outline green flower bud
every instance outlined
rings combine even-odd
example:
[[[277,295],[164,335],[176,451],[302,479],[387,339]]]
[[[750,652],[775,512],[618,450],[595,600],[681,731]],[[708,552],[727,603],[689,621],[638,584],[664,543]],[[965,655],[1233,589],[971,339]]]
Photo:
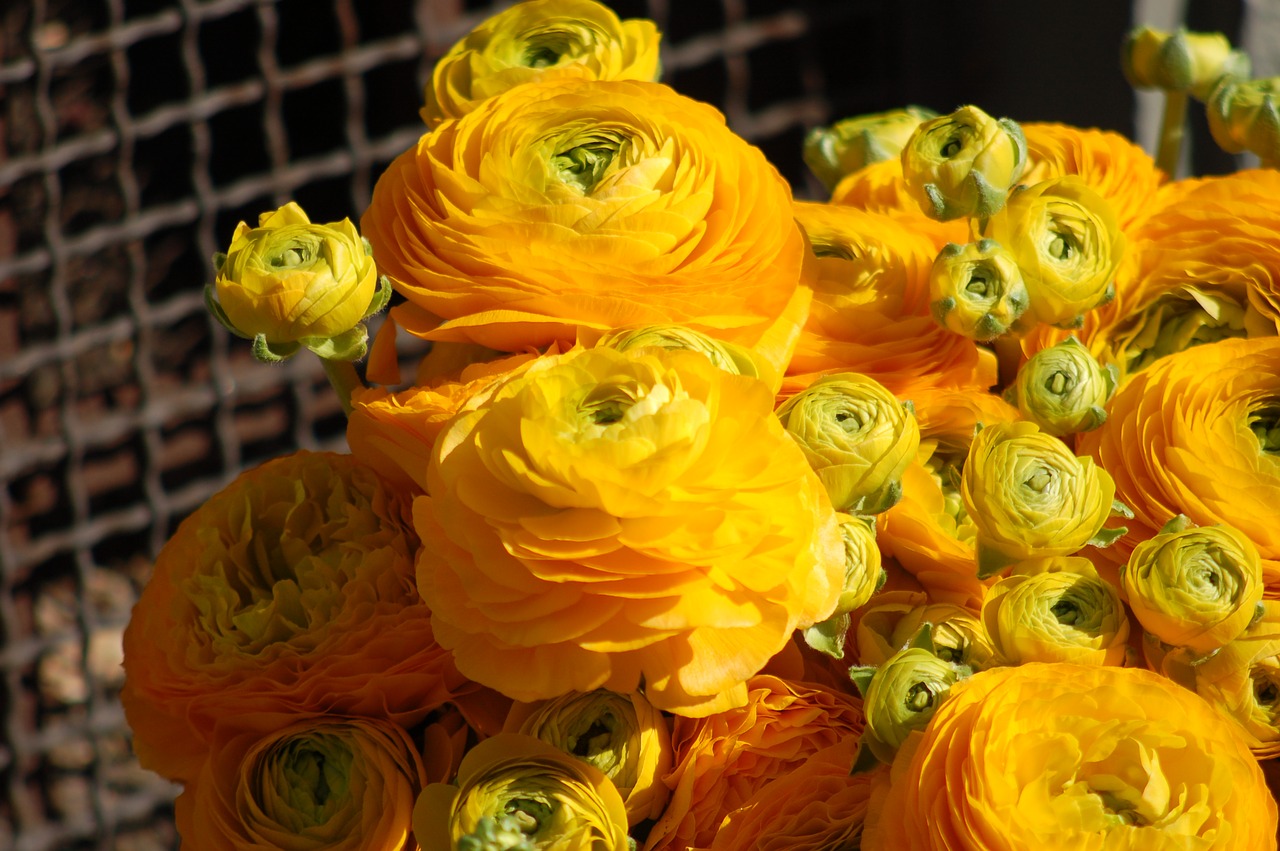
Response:
[[[1223,33],[1195,33],[1181,29],[1172,33],[1145,26],[1130,31],[1122,49],[1122,68],[1129,82],[1136,88],[1156,88],[1168,91],[1187,92],[1200,101],[1206,101],[1215,84],[1224,76],[1248,77],[1251,67],[1248,55],[1241,51],[1232,49],[1230,42]]]
[[[1133,613],[1145,629],[1167,645],[1186,648],[1200,656],[1208,655],[1241,635],[1253,619],[1263,591],[1261,559],[1256,547],[1244,534],[1229,526],[1195,527],[1181,514],[1158,535],[1137,545],[1121,573],[1121,583]]]
[[[1249,81],[1227,78],[1220,81],[1209,98],[1206,112],[1210,130],[1216,142],[1226,151],[1232,153],[1250,151],[1268,163],[1280,163],[1280,76]]]
[[[1031,662],[1069,662],[1078,664],[1121,665],[1125,663],[1129,623],[1123,603],[1114,587],[1101,577],[1088,559],[1075,557],[1060,557],[1019,564],[1011,575],[994,584],[983,604],[982,619],[984,627],[1002,661],[1013,666]]]
[[[839,598],[834,614],[846,614],[864,605],[881,586],[885,579],[881,554],[876,542],[875,524],[873,519],[838,512],[837,516],[844,546],[845,564],[844,588]]]
[[[1035,354],[1021,367],[1015,383],[1005,397],[1020,410],[1027,419],[1037,424],[1045,432],[1058,436],[1091,430],[1101,425],[1106,419],[1104,406],[1116,387],[1117,372],[1114,366],[1102,367],[1084,345],[1071,336],[1065,341]]]
[[[776,413],[818,475],[837,510],[873,515],[891,508],[901,496],[901,477],[919,447],[919,427],[911,410],[874,379],[852,372],[822,377],[784,403]]]
[[[953,332],[975,340],[986,341],[1002,335],[1012,329],[1029,304],[1029,297],[1020,270],[1012,255],[993,240],[984,239],[964,246],[949,243],[937,256],[930,274],[930,297],[933,314],[939,323]]]
[[[880,762],[890,763],[899,748],[911,732],[924,729],[937,709],[946,699],[952,685],[968,672],[958,666],[943,660],[924,647],[909,647],[898,652],[875,670],[863,692],[866,724],[861,741],[862,748],[870,751]]]
[[[925,593],[898,591],[883,594],[876,598],[876,605],[866,608],[858,621],[856,639],[859,664],[870,666],[882,664],[898,650],[907,646],[926,624],[932,624],[931,637],[936,655],[943,660],[975,671],[982,670],[994,664],[995,652],[978,618],[968,608],[946,603],[928,603]]]
[[[965,106],[952,113],[922,123],[908,141],[901,154],[903,172],[908,192],[927,216],[942,221],[971,216],[986,218],[1001,209],[1011,188],[1022,174],[1027,161],[1027,145],[1021,128],[1009,119],[995,119],[976,107]]]
[[[809,132],[804,142],[803,159],[810,169],[830,192],[842,178],[870,164],[894,158],[899,155],[911,135],[921,122],[936,117],[936,112],[915,105],[902,109],[843,119],[829,127],[818,127]]]

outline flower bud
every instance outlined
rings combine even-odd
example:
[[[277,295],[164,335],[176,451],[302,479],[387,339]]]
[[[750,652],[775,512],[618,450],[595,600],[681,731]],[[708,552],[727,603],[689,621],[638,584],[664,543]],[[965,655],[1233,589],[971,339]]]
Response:
[[[979,341],[991,340],[1011,330],[1029,305],[1029,298],[1021,273],[1012,255],[993,240],[985,239],[962,246],[950,243],[938,254],[930,274],[930,295],[932,312],[941,325],[958,334]]]
[[[531,704],[515,704],[503,730],[533,736],[598,768],[617,788],[623,799],[631,825],[660,816],[668,798],[668,789],[659,779],[671,769],[672,755],[669,731],[664,717],[639,692],[625,695],[602,689],[586,693],[573,692],[552,700]]]
[[[961,495],[976,530],[979,576],[988,576],[1015,562],[1074,553],[1087,544],[1106,545],[1119,530],[1102,530],[1113,509],[1114,479],[1088,457],[1075,457],[1061,440],[1041,431],[1033,422],[996,423],[981,430],[975,438],[961,476]]]
[[[1083,313],[1111,300],[1114,296],[1114,274],[1124,251],[1125,239],[1110,205],[1077,176],[1065,176],[1018,189],[1010,195],[1007,205],[981,228],[982,235],[997,241],[1011,253],[1022,273],[1030,300],[1028,315],[1032,320],[1067,327],[1077,326],[1083,322]]]
[[[384,307],[391,293],[385,279],[379,284],[376,267],[367,246],[350,220],[327,224],[313,224],[298,204],[291,202],[275,211],[262,214],[256,229],[241,221],[225,257],[219,255],[216,282],[206,290],[206,305],[224,326],[238,335],[255,340],[254,354],[263,360],[280,360],[293,354],[303,346],[323,357],[336,360],[356,360],[366,352],[367,333],[361,321]]]
[[[977,616],[970,609],[948,603],[929,603],[924,593],[899,591],[884,593],[877,597],[874,605],[867,608],[859,619],[856,632],[858,660],[861,665],[873,666],[881,664],[899,650],[907,646],[927,622],[932,625],[931,635],[935,655],[945,661],[977,671],[993,665],[995,652]]]
[[[1166,525],[1160,534],[1136,546],[1121,574],[1121,583],[1133,613],[1146,630],[1168,645],[1187,648],[1199,656],[1206,656],[1241,635],[1253,619],[1262,594],[1262,571],[1259,551],[1245,535],[1230,526],[1193,527],[1182,514]]]
[[[1101,425],[1106,417],[1104,406],[1116,386],[1116,370],[1114,366],[1101,367],[1089,350],[1074,337],[1069,337],[1066,341],[1035,353],[1020,369],[1015,383],[1006,398],[1018,407],[1025,417],[1038,425],[1046,433],[1059,436],[1090,430]]]
[[[836,510],[874,515],[893,506],[901,496],[901,476],[919,448],[919,429],[912,411],[873,379],[856,373],[843,373],[822,377],[783,404],[776,414],[819,476]]]
[[[503,733],[481,741],[463,757],[456,784],[428,784],[419,797],[413,813],[413,833],[424,849],[459,849],[468,847],[491,851],[512,846],[485,843],[515,838],[516,831],[537,851],[627,851],[627,817],[619,792],[598,769],[531,736]]]
[[[891,763],[897,750],[912,731],[923,730],[936,710],[946,699],[952,685],[968,672],[962,668],[941,659],[925,646],[910,646],[896,653],[871,673],[870,669],[856,668],[850,672],[863,695],[866,724],[861,741],[863,752],[868,751],[881,762]],[[858,758],[860,763],[865,760],[865,753]]]
[[[874,519],[837,512],[844,547],[845,561],[844,587],[833,614],[846,614],[864,605],[883,584],[886,578],[880,551],[877,545]]]
[[[1009,119],[995,119],[976,107],[965,106],[952,113],[922,123],[908,141],[901,154],[903,173],[909,193],[927,217],[943,221],[969,216],[989,217],[1004,206],[1007,194],[1022,173],[1027,160],[1027,146],[1021,128]]]
[[[1199,100],[1205,101],[1216,82],[1225,75],[1247,77],[1250,72],[1250,60],[1244,52],[1232,49],[1230,42],[1223,33],[1195,33],[1181,30],[1171,33],[1144,26],[1132,30],[1126,38],[1122,51],[1122,67],[1129,82],[1136,88],[1157,88],[1169,91],[1186,91]]]
[[[1252,152],[1268,163],[1280,162],[1280,109],[1277,102],[1280,97],[1280,76],[1246,81],[1233,78],[1222,79],[1214,89],[1207,103],[1206,112],[1211,133],[1219,146],[1229,153]]]
[[[1129,623],[1123,603],[1114,587],[1101,577],[1087,558],[1059,557],[1020,563],[1011,575],[1000,580],[991,589],[982,609],[983,626],[1001,660],[1007,664],[1018,665],[1030,662],[1065,662],[1100,665],[1121,665],[1125,662]]]
[[[924,121],[936,117],[936,112],[915,105],[902,109],[848,118],[839,121],[830,127],[818,127],[809,132],[804,142],[803,159],[810,169],[829,191],[834,189],[842,178],[872,163],[888,160],[898,156],[916,128]]]

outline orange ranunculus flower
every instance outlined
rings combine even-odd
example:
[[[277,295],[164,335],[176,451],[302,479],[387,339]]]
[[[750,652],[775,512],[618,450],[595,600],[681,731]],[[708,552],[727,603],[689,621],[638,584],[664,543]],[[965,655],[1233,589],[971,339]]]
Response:
[[[426,474],[435,440],[448,422],[466,402],[494,381],[536,356],[527,354],[518,354],[496,360],[470,364],[463,368],[457,380],[445,380],[392,393],[378,387],[359,389],[352,396],[352,409],[348,416],[347,440],[353,455],[399,489],[426,491]]]
[[[428,476],[429,495],[416,500],[413,517],[424,544],[418,563],[418,587],[432,608],[435,633],[468,676],[525,702],[603,687],[625,693],[641,687],[655,707],[701,716],[745,701],[745,681],[786,644],[793,631],[829,617],[843,589],[845,558],[837,519],[820,481],[772,412],[773,395],[763,381],[722,371],[697,352],[648,348],[624,352],[598,347],[540,360],[487,390],[441,434]]]
[[[908,191],[900,157],[871,164],[844,177],[832,192],[830,204],[881,214],[896,220],[913,231],[927,237],[934,244],[934,254],[948,243],[963,243],[968,241],[969,227],[967,220],[959,219],[948,222],[940,222],[925,216]]]
[[[420,543],[409,524],[408,501],[386,489],[373,471],[346,455],[298,452],[244,473],[185,520],[164,548],[134,610],[124,640],[126,683],[121,697],[142,765],[170,778],[188,781],[207,751],[215,720],[233,729],[262,732],[264,712],[333,713],[387,718],[408,727],[447,701],[468,700],[483,690],[463,677],[433,637],[431,614],[414,587],[413,560]]]
[[[791,189],[759,151],[732,133],[719,112],[657,83],[572,81],[527,84],[485,102],[466,116],[440,125],[394,161],[379,181],[361,225],[381,269],[419,311],[397,314],[402,328],[429,339],[474,341],[506,352],[574,339],[579,328],[604,330],[631,325],[683,323],[712,336],[750,345],[763,338],[797,294],[805,253],[803,236],[791,217]],[[438,328],[422,314],[424,310],[446,321]]]
[[[436,63],[420,115],[430,128],[447,119],[458,118],[475,109],[480,102],[527,82],[572,79],[597,80],[656,80],[660,73],[659,48],[660,35],[653,21],[641,19],[620,20],[610,8],[593,0],[527,0],[491,17],[458,42]]]
[[[460,848],[533,848],[539,851],[628,851],[627,815],[619,792],[598,768],[534,737],[503,732],[481,742],[464,757],[455,783],[433,783],[424,789],[413,809],[414,836],[425,851],[453,851]]]
[[[855,371],[873,377],[897,395],[911,394],[916,387],[945,386],[988,387],[996,381],[995,359],[990,352],[936,324],[929,311],[929,276],[937,250],[931,240],[908,224],[881,214],[832,205],[796,203],[796,216],[810,240],[813,301],[783,383],[783,395],[792,395],[827,373]]]
[[[274,725],[255,732],[218,731],[208,760],[176,801],[176,820],[184,851],[258,851],[269,848],[284,851],[415,851],[419,844],[411,837],[413,803],[427,779],[415,743],[400,726],[377,719],[283,716],[273,716]]]
[[[989,425],[1020,420],[1019,411],[994,394],[940,390],[918,392],[912,397],[921,433],[922,455],[929,454],[908,467],[903,477],[903,499],[879,518],[879,541],[883,550],[917,578],[935,601],[965,606],[977,613],[985,595],[986,583],[978,579],[975,552],[976,529],[965,508],[960,492],[960,477],[978,424]]]
[[[1135,545],[1156,535],[1167,522],[1182,513],[1199,526],[1230,524],[1251,540],[1261,554],[1265,597],[1280,594],[1280,530],[1275,522],[1276,506],[1280,504],[1280,461],[1272,431],[1277,419],[1276,399],[1280,394],[1280,338],[1219,341],[1170,355],[1131,377],[1108,403],[1108,420],[1101,428],[1078,436],[1077,452],[1090,455],[1115,479],[1117,499],[1134,511],[1135,519],[1124,521],[1129,533],[1099,555],[1118,564],[1126,562]]]
[[[505,731],[536,737],[598,768],[614,785],[622,796],[631,826],[661,815],[670,791],[660,780],[671,768],[672,752],[668,722],[640,693],[621,694],[601,689],[586,693],[572,692],[552,700],[530,704],[515,703],[503,726]]]
[[[644,846],[645,851],[663,851],[667,849],[708,848],[727,819],[732,820],[750,804],[754,795],[775,779],[799,767],[820,751],[861,733],[864,721],[858,699],[811,683],[797,683],[761,675],[748,682],[749,696],[747,705],[699,719],[677,718],[674,727],[675,768],[665,779],[673,794],[665,812],[653,827]]]
[[[907,591],[890,591],[876,596],[862,612],[856,623],[856,660],[859,665],[873,667],[881,665],[916,637],[926,623],[932,625],[931,637],[935,654],[944,661],[980,670],[995,664],[995,651],[976,613],[971,609],[947,603],[931,603],[926,593]]]
[[[830,849],[857,848],[868,809],[872,786],[888,769],[850,774],[857,747],[857,737],[848,736],[834,744],[819,751],[797,768],[767,783],[744,804],[727,815],[711,843],[709,851],[826,851]]]
[[[861,847],[867,851],[1011,851],[1025,849],[1085,849],[1138,848],[1150,851],[1196,848],[1247,851],[1276,848],[1277,808],[1244,739],[1202,699],[1165,678],[1142,669],[1060,663],[987,669],[955,685],[925,731],[907,741],[897,755],[886,799],[871,808]]]
[[[1151,212],[1153,197],[1167,178],[1141,147],[1118,133],[1096,129],[1086,129],[1063,124],[1021,123],[1028,147],[1028,164],[1020,182],[1029,185],[1068,175],[1078,175],[1092,190],[1109,202],[1121,228],[1128,231]]]

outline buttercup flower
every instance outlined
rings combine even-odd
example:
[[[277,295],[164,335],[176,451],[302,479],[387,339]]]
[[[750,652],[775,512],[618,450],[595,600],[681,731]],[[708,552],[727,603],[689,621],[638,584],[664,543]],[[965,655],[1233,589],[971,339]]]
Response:
[[[1243,732],[1255,757],[1268,760],[1280,754],[1280,602],[1269,600],[1261,603],[1263,613],[1241,636],[1225,645],[1211,657],[1186,666],[1189,677],[1188,686],[1222,713],[1235,721]]]
[[[1280,76],[1256,80],[1222,79],[1214,89],[1205,107],[1211,134],[1219,146],[1230,153],[1253,152],[1263,159],[1265,164],[1272,165],[1280,158],[1280,111],[1277,107],[1277,94],[1280,90]]]
[[[919,592],[893,591],[878,595],[873,605],[864,611],[858,621],[856,631],[857,658],[859,666],[880,666],[898,651],[906,647],[927,623],[932,625],[931,637],[934,654],[942,660],[977,671],[993,664],[994,649],[978,617],[970,609],[947,603],[930,603],[927,595]]]
[[[881,762],[890,763],[911,732],[924,729],[937,710],[946,700],[952,687],[968,670],[937,657],[931,648],[910,646],[897,652],[872,672],[865,669],[854,668],[855,680],[863,694],[867,725],[861,740],[862,746]]]
[[[526,84],[486,101],[461,119],[440,125],[394,161],[379,181],[361,224],[380,266],[414,309],[396,314],[402,329],[429,339],[477,342],[502,351],[521,351],[557,340],[571,344],[580,328],[599,330],[650,324],[683,324],[720,339],[752,345],[767,334],[798,293],[805,250],[803,236],[791,216],[790,188],[759,151],[732,133],[718,111],[655,83],[566,81]]]
[[[1115,388],[1117,379],[1115,366],[1101,367],[1089,351],[1074,337],[1033,355],[1021,367],[1010,394],[1025,418],[1035,423],[1046,433],[1061,436],[1089,430],[1100,426],[1106,419],[1104,406]]]
[[[767,784],[794,771],[819,752],[861,733],[863,718],[855,697],[809,683],[792,683],[761,674],[749,682],[749,699],[746,706],[699,719],[677,718],[673,728],[674,768],[665,780],[672,791],[671,802],[643,845],[645,851],[709,847],[726,819],[734,819]]]
[[[121,696],[143,766],[171,778],[188,781],[206,751],[215,722],[261,734],[269,712],[328,713],[385,718],[410,727],[442,704],[482,692],[457,672],[450,657],[434,640],[431,615],[414,588],[413,561],[419,543],[409,524],[407,501],[389,492],[371,470],[346,455],[300,452],[247,471],[187,518],[159,554],[154,573],[142,593],[124,637],[126,683]]]
[[[176,802],[176,819],[183,849],[218,851],[255,851],[266,848],[290,851],[405,851],[418,847],[410,836],[414,800],[426,780],[422,762],[410,737],[397,725],[372,719],[309,718],[291,723],[292,716],[279,716],[286,726],[267,733],[220,736],[200,774],[189,783]]]
[[[1202,657],[1240,636],[1254,618],[1263,592],[1261,565],[1257,549],[1243,534],[1228,526],[1192,527],[1184,517],[1174,519],[1161,533],[1137,545],[1120,577],[1129,605],[1143,628],[1168,645],[1185,648]]]
[[[667,799],[669,789],[659,780],[671,767],[672,752],[667,721],[639,692],[626,695],[604,690],[586,693],[574,692],[546,702],[514,705],[503,729],[509,732],[533,736],[598,768],[615,786],[623,799],[631,825],[660,816]]]
[[[985,239],[964,245],[949,244],[938,254],[930,275],[930,295],[932,312],[939,323],[955,333],[977,340],[990,340],[1011,330],[1028,306],[1029,297],[1018,266],[1011,254],[992,239]]]
[[[413,810],[413,832],[423,851],[464,851],[467,847],[530,848],[536,851],[627,851],[627,816],[620,794],[599,769],[534,737],[504,732],[481,742],[465,755],[455,784],[431,784],[424,789]],[[475,839],[500,833],[508,834],[504,841],[493,845],[464,843],[467,836]]]
[[[803,159],[817,178],[831,191],[844,176],[873,163],[897,158],[914,131],[923,121],[937,117],[934,111],[915,106],[909,106],[902,109],[842,119],[830,127],[817,127],[810,131],[804,142]]]
[[[1058,557],[1019,564],[1009,576],[1002,579],[991,588],[982,609],[982,622],[999,658],[1007,664],[1018,665],[1030,662],[1067,662],[1098,665],[1123,665],[1126,659],[1126,644],[1130,629],[1127,613],[1115,587],[1102,578],[1087,558]]]
[[[1038,322],[1067,326],[1080,322],[1083,314],[1114,297],[1114,276],[1126,243],[1110,205],[1076,176],[1067,176],[1014,190],[1003,210],[988,220],[980,235],[993,239],[1010,251],[1021,271],[1030,299],[1028,316]]]
[[[818,752],[798,767],[766,784],[743,806],[729,813],[712,840],[709,851],[828,851],[832,849],[857,847],[867,813],[874,773],[851,774],[849,770],[856,750],[856,737],[850,736]]]
[[[868,851],[1011,851],[1034,848],[1174,850],[1192,847],[1241,851],[1274,848],[1278,813],[1261,771],[1240,735],[1198,696],[1160,676],[1138,668],[1034,663],[983,671],[955,685],[923,734],[909,740],[898,753],[886,799],[871,807],[861,846]]]
[[[1013,562],[1071,554],[1090,543],[1105,543],[1097,537],[1111,512],[1116,487],[1110,475],[1090,459],[1077,457],[1058,439],[1043,432],[1032,422],[998,423],[983,429],[975,438],[961,476],[961,494],[971,523],[976,527],[979,575],[987,575]]]
[[[1280,499],[1280,458],[1269,446],[1270,427],[1277,419],[1275,399],[1280,398],[1280,338],[1261,338],[1211,343],[1165,357],[1128,379],[1108,405],[1109,418],[1100,429],[1077,436],[1077,451],[1091,456],[1115,478],[1116,498],[1131,509],[1135,517],[1126,523],[1130,533],[1100,555],[1118,564],[1125,562],[1137,543],[1155,536],[1167,522],[1182,513],[1198,526],[1229,525],[1246,535],[1261,554],[1264,585],[1271,590],[1280,586],[1280,531],[1274,522]]]
[[[457,43],[436,63],[420,114],[429,127],[436,127],[444,120],[463,116],[485,100],[524,83],[543,80],[656,80],[660,73],[659,48],[660,35],[652,21],[641,19],[621,21],[611,9],[593,0],[526,0],[488,19]]]
[[[657,708],[702,715],[744,702],[745,681],[785,645],[794,630],[828,618],[842,592],[845,562],[838,524],[821,484],[771,411],[773,395],[760,380],[728,374],[698,353],[649,347],[626,352],[594,347],[536,361],[473,401],[440,436],[428,479],[428,495],[414,501],[415,526],[424,540],[417,567],[419,589],[431,607],[436,635],[467,676],[526,702],[599,687],[626,693],[640,688]]]
[[[313,224],[299,205],[292,202],[275,211],[263,213],[256,229],[241,221],[225,257],[220,259],[217,277],[205,300],[215,316],[236,333],[255,340],[255,354],[266,360],[286,358],[303,346],[331,359],[354,360],[365,354],[367,334],[361,320],[383,308],[390,291],[379,291],[376,265],[351,220],[327,224]]]
[[[902,150],[901,161],[907,189],[925,215],[943,221],[969,216],[988,218],[1003,207],[1009,190],[1017,181],[1025,167],[1027,151],[1025,137],[1017,124],[1008,119],[995,119],[976,107],[965,106],[950,114],[929,120],[920,125]]]
[[[879,513],[895,504],[901,496],[901,475],[916,453],[919,442],[919,430],[912,412],[875,380],[854,372],[822,377],[803,391],[788,399],[776,413],[817,473],[837,509],[869,514]]]
[[[1157,88],[1176,92],[1186,91],[1199,100],[1205,101],[1214,85],[1222,76],[1247,77],[1252,66],[1244,51],[1233,50],[1227,37],[1221,33],[1188,32],[1184,28],[1172,33],[1141,25],[1126,36],[1122,54],[1122,67],[1129,82],[1137,88]]]

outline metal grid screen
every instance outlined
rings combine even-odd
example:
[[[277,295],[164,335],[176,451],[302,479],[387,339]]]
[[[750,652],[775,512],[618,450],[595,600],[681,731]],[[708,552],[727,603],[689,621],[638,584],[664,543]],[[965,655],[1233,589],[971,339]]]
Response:
[[[183,516],[245,467],[295,448],[341,447],[345,422],[314,358],[300,357],[279,368],[262,366],[204,314],[200,292],[211,275],[208,258],[225,245],[236,223],[295,198],[319,221],[360,215],[381,169],[420,136],[419,96],[434,58],[499,5],[431,0],[34,0],[0,6],[0,448],[0,848],[28,851],[89,848],[152,849],[176,846],[169,810],[176,789],[135,765],[119,700],[121,633],[153,557]],[[665,78],[683,92],[721,106],[736,130],[759,145],[802,192],[805,186],[798,150],[805,129],[832,116],[879,108],[888,69],[876,52],[877,3],[640,0],[611,4],[623,17],[653,17],[665,33]],[[841,66],[839,92],[818,60]],[[841,40],[866,45],[857,57],[837,48]]]

